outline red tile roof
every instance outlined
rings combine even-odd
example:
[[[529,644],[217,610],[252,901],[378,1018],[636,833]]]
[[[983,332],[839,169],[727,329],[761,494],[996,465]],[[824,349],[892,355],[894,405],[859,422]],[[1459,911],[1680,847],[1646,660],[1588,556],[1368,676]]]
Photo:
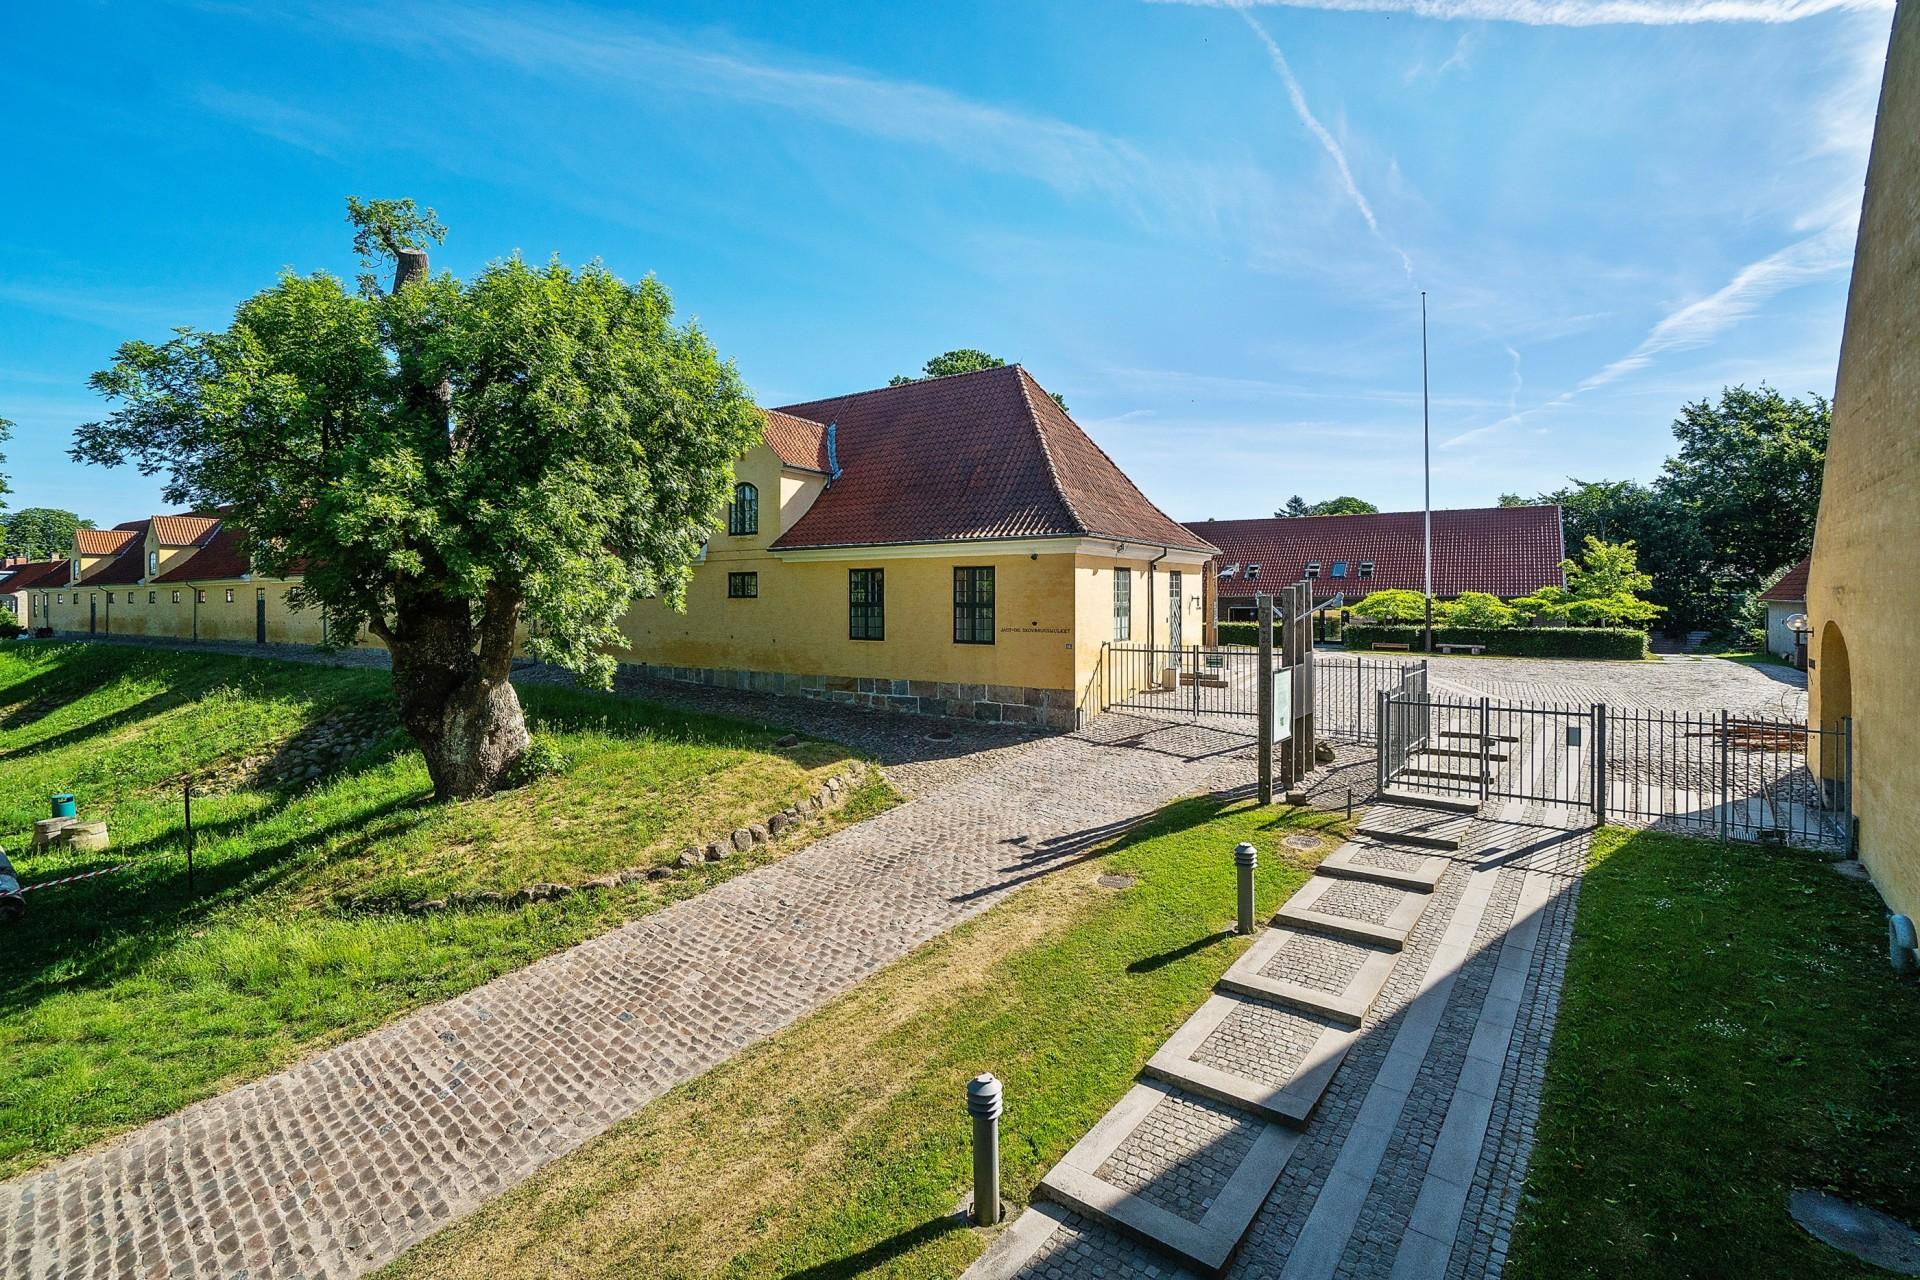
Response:
[[[83,575],[74,585],[103,586],[129,584],[141,581],[144,576],[144,536],[149,520],[124,522],[111,531],[79,530],[77,536],[95,533],[118,535],[122,540],[118,553]]]
[[[217,531],[201,548],[174,567],[158,575],[154,582],[186,582],[227,580],[241,578],[251,572],[250,560],[242,551],[240,534],[236,526],[222,521]]]
[[[1785,575],[1773,586],[1760,594],[1759,599],[1763,602],[1804,604],[1807,598],[1807,586],[1811,557],[1803,559],[1787,571]]]
[[[768,446],[785,466],[824,473],[828,470],[824,424],[775,410],[763,410],[764,421],[763,436]]]
[[[1173,521],[1150,502],[1022,367],[1013,365],[783,407],[779,412],[812,422],[834,424],[840,475],[788,531],[773,543],[775,549],[1083,536],[1212,553],[1208,540]]]
[[[1217,567],[1223,575],[1237,564],[1239,571],[1218,580],[1221,598],[1251,597],[1260,588],[1272,589],[1301,580],[1310,561],[1320,564],[1314,595],[1321,600],[1343,592],[1350,602],[1376,589],[1424,590],[1423,515],[1421,511],[1378,514],[1206,521],[1189,525],[1221,549]],[[1526,595],[1546,585],[1564,585],[1559,563],[1565,558],[1560,507],[1551,505],[1433,511],[1433,579],[1435,596],[1450,597],[1478,590],[1506,598]],[[1247,566],[1260,565],[1257,586],[1248,585]],[[1370,579],[1358,578],[1362,561],[1375,565]],[[1347,563],[1346,578],[1332,578],[1335,562]]]
[[[87,529],[77,529],[75,545],[78,552],[87,556],[115,554],[125,549],[127,545],[137,537],[134,526],[144,530],[144,522],[130,522],[109,530]]]
[[[49,589],[66,586],[70,575],[70,560],[57,560],[32,562],[15,566],[0,578],[0,593],[12,593],[28,590]]]
[[[219,517],[191,514],[172,514],[152,516],[152,526],[157,540],[161,545],[173,547],[201,545],[215,534],[220,524]]]

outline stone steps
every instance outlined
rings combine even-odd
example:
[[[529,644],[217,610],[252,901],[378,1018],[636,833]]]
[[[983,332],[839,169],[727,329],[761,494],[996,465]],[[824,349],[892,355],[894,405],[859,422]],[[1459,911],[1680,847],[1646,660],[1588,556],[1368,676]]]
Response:
[[[1412,753],[1417,757],[1424,756],[1471,760],[1481,758],[1481,753],[1478,748],[1428,747]],[[1505,762],[1509,758],[1505,752],[1490,749],[1484,758],[1491,762]]]
[[[1478,741],[1484,736],[1488,742],[1518,743],[1520,739],[1517,735],[1501,734],[1482,734],[1476,731],[1460,730],[1443,730],[1436,736],[1447,739],[1462,739]]]
[[[1470,816],[1477,814],[1480,807],[1479,800],[1441,794],[1421,790],[1398,788],[1391,784],[1378,795],[1377,803],[1388,806],[1432,809]]]
[[[1210,1274],[1220,1274],[1278,1180],[1327,1088],[1353,1045],[1450,860],[1428,850],[1458,847],[1470,820],[1456,812],[1377,805],[1358,829],[1364,834],[1335,850],[1223,976],[1216,991],[1147,1062],[1140,1081],[1042,1180],[1035,1193]],[[1001,1280],[1017,1275],[1059,1228],[1057,1219],[1030,1211],[967,1273],[974,1280]]]
[[[1461,768],[1433,767],[1422,765],[1410,765],[1400,770],[1397,779],[1435,780],[1456,784],[1462,788],[1472,788],[1477,790],[1483,780],[1491,781],[1491,773],[1465,772]]]

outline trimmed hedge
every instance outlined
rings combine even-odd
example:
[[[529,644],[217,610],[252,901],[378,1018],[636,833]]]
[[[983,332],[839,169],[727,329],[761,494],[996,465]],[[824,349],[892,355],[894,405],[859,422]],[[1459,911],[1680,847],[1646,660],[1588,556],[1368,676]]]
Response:
[[[1434,644],[1483,645],[1487,654],[1506,656],[1641,660],[1648,654],[1646,633],[1628,628],[1562,628],[1548,627],[1500,629],[1435,626]],[[1353,623],[1346,626],[1344,639],[1348,651],[1369,651],[1375,643],[1407,644],[1412,652],[1421,649],[1423,628],[1416,625],[1381,625]]]
[[[1217,642],[1222,645],[1241,645],[1251,647],[1258,647],[1258,622],[1218,622],[1217,627]]]

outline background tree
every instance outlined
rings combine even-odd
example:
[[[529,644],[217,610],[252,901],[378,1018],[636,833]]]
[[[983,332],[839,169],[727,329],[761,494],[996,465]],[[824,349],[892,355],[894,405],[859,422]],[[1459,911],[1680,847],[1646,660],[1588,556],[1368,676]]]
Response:
[[[469,283],[429,272],[424,242],[441,238],[438,220],[409,201],[350,202],[348,211],[368,275],[383,261],[394,265],[388,292],[368,277],[357,295],[328,273],[282,278],[241,304],[224,332],[179,331],[166,343],[127,342],[92,384],[119,407],[76,432],[75,459],[166,475],[166,501],[199,509],[228,506],[258,573],[276,577],[303,566],[293,604],[325,608],[337,638],[370,629],[393,653],[393,686],[403,724],[421,747],[439,799],[482,795],[508,781],[530,741],[508,674],[519,628],[527,651],[605,685],[623,611],[641,593],[681,604],[690,565],[728,496],[733,460],[759,436],[759,416],[734,370],[693,325],[674,326],[668,291],[651,277],[629,286],[598,265],[530,267],[516,256],[490,266]]]
[[[1529,500],[1516,493],[1501,493],[1497,499],[1497,505],[1502,508],[1511,508],[1531,505]]]
[[[0,416],[0,443],[4,443],[11,439],[15,422]],[[0,501],[12,492],[4,474],[0,474]],[[4,520],[0,520],[0,541],[4,540],[6,532]],[[4,465],[5,455],[0,452],[0,465]]]
[[[43,507],[30,507],[8,514],[4,521],[4,552],[10,555],[21,555],[40,560],[63,559],[69,555],[76,529],[95,527],[93,520],[81,518],[69,511]]]
[[[901,386],[928,379],[1003,367],[1007,364],[1006,360],[977,349],[962,348],[951,350],[931,358],[924,364],[921,376],[894,375],[889,381],[888,386]],[[1050,393],[1055,401],[1064,411],[1067,407],[1065,399],[1057,393]]]
[[[1311,504],[1306,503],[1299,495],[1293,495],[1283,508],[1274,512],[1277,518],[1316,515],[1378,514],[1379,509],[1376,505],[1356,497],[1342,496]]]
[[[1638,567],[1636,549],[1631,542],[1606,542],[1589,534],[1579,560],[1563,560],[1561,566],[1566,586],[1551,585],[1510,602],[1515,609],[1533,620],[1575,626],[1647,626],[1663,609],[1641,597],[1652,587],[1654,579]]]
[[[1372,592],[1351,607],[1354,616],[1384,623],[1424,622],[1426,606],[1425,596],[1419,592],[1401,589],[1391,589]]]
[[[1437,620],[1447,626],[1492,629],[1503,629],[1517,626],[1522,621],[1520,612],[1501,601],[1498,597],[1483,592],[1464,592],[1451,601],[1437,604]]]

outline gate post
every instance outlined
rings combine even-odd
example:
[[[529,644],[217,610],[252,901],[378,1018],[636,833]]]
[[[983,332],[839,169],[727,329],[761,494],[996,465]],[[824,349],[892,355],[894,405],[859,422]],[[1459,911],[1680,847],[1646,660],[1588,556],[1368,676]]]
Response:
[[[1594,703],[1592,709],[1593,763],[1591,785],[1593,790],[1592,807],[1596,825],[1603,825],[1607,819],[1607,756],[1608,750],[1607,727],[1607,709],[1605,703]]]
[[[1734,750],[1734,737],[1727,710],[1723,705],[1720,709],[1720,843],[1728,841],[1734,820],[1728,788],[1728,771]]]
[[[1274,796],[1273,777],[1273,630],[1272,597],[1264,593],[1256,593],[1255,608],[1258,624],[1258,649],[1257,694],[1259,701],[1257,712],[1257,798],[1261,805],[1272,805]]]
[[[1480,700],[1479,713],[1479,791],[1480,802],[1484,805],[1489,798],[1490,786],[1489,774],[1490,720],[1489,713],[1490,699],[1483,695]]]
[[[1377,777],[1376,794],[1384,793],[1387,788],[1388,776],[1387,761],[1389,734],[1388,720],[1391,695],[1387,689],[1376,690],[1376,719]]]

